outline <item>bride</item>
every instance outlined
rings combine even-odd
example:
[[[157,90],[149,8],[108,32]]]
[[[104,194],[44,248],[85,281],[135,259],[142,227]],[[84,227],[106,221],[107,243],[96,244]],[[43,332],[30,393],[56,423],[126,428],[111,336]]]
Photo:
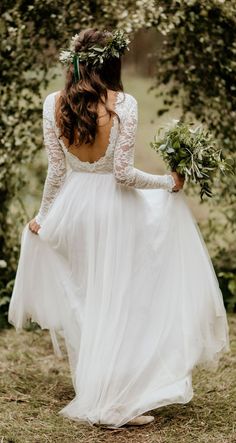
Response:
[[[48,157],[48,170],[39,213],[22,230],[21,251],[9,313],[9,322],[19,330],[31,319],[50,331],[55,353],[61,355],[58,338],[63,337],[67,350],[75,396],[59,413],[72,419],[91,424],[117,428],[126,424],[139,425],[150,423],[155,417],[143,413],[169,404],[189,402],[193,395],[191,375],[195,365],[216,366],[221,354],[228,350],[228,326],[221,294],[211,261],[196,222],[187,206],[182,188],[183,178],[175,172],[163,175],[153,175],[134,168],[134,152],[137,123],[137,101],[132,95],[123,92],[121,80],[121,57],[128,43],[127,37],[120,31],[113,32],[88,29],[73,37],[70,48],[61,54],[61,61],[67,64],[67,75],[64,90],[47,95],[43,108],[43,121],[44,139]]]

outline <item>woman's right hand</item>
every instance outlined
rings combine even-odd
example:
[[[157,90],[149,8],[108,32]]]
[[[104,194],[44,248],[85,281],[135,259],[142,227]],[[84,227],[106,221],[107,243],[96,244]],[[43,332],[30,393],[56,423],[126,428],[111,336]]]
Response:
[[[176,192],[182,189],[184,185],[185,180],[184,176],[183,176],[180,174],[174,171],[175,172],[171,172],[172,177],[173,177],[175,182],[175,186],[172,189],[172,191]]]
[[[31,232],[37,235],[38,235],[38,232],[41,226],[36,222],[35,218],[33,219],[28,223],[29,229]]]

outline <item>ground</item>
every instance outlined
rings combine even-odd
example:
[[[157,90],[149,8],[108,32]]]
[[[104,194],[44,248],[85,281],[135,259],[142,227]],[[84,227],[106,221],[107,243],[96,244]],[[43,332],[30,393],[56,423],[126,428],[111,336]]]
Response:
[[[155,416],[155,422],[143,428],[122,428],[118,430],[104,430],[71,421],[58,415],[58,411],[63,407],[73,398],[74,394],[66,358],[59,360],[53,354],[51,342],[48,332],[39,329],[17,333],[12,329],[0,331],[1,358],[0,369],[1,376],[0,389],[0,443],[109,443],[231,443],[236,442],[235,415],[236,405],[235,366],[236,360],[234,352],[236,348],[236,315],[229,315],[231,343],[231,351],[222,358],[217,372],[210,372],[203,370],[195,370],[193,381],[195,394],[191,402],[186,405],[174,405],[158,409],[153,412]]]

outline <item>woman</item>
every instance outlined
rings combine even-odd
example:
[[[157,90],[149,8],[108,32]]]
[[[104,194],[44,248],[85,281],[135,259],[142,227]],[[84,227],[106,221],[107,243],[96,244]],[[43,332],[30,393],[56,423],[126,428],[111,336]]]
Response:
[[[60,356],[57,334],[65,338],[76,397],[59,412],[75,420],[117,428],[125,424],[140,425],[150,423],[154,417],[142,413],[168,404],[189,402],[192,397],[191,374],[194,366],[215,364],[222,353],[228,349],[228,335],[227,322],[221,294],[211,262],[197,225],[186,204],[182,190],[184,180],[175,172],[161,176],[149,174],[134,168],[134,147],[137,122],[137,103],[134,97],[124,92],[121,81],[121,57],[128,43],[126,37],[119,31],[112,33],[89,28],[73,38],[70,49],[62,53],[61,60],[68,64],[67,80],[64,90],[49,95],[44,102],[43,115],[44,137],[49,163],[40,210],[36,217],[25,226],[22,235],[21,252],[8,319],[17,329],[22,328],[29,318],[50,331],[55,351]]]

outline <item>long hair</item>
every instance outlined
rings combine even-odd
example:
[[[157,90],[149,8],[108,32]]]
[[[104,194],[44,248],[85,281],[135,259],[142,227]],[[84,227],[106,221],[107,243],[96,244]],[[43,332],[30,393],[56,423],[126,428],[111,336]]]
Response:
[[[118,114],[108,107],[107,100],[108,98],[107,89],[118,91],[123,91],[123,87],[121,79],[121,58],[113,57],[106,60],[100,66],[91,66],[81,62],[79,64],[79,71],[80,77],[79,82],[75,80],[73,63],[70,65],[67,72],[65,86],[61,93],[56,105],[56,123],[60,131],[61,137],[65,137],[69,141],[69,145],[75,144],[79,146],[84,143],[87,144],[93,144],[96,136],[98,124],[98,107],[99,103],[103,104],[110,117]],[[112,35],[110,32],[97,30],[96,28],[92,28],[80,32],[79,36],[76,42],[75,51],[86,51],[87,48],[96,44],[103,47],[106,45],[107,41]]]

